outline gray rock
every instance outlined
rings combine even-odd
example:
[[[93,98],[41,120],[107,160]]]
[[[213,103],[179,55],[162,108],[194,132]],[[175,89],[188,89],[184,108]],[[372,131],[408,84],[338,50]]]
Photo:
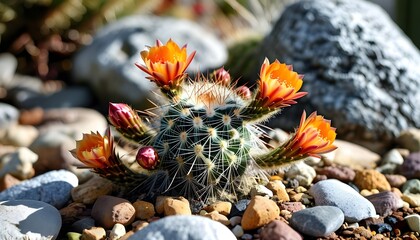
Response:
[[[29,200],[35,200],[44,202],[50,204],[59,209],[65,205],[67,201],[71,198],[71,190],[78,185],[78,180],[75,174],[65,170],[60,170],[56,171],[51,171],[26,181],[22,182],[21,183],[1,192],[0,193],[0,201],[9,200],[20,200],[24,199]]]
[[[0,75],[0,86],[7,86],[12,80],[16,70],[17,66],[17,60],[15,56],[9,53],[3,53],[1,54],[0,55],[0,70],[1,68]]]
[[[402,193],[404,194],[409,193],[416,194],[420,194],[420,180],[418,179],[411,179],[404,183],[404,184],[401,189]]]
[[[13,106],[5,103],[0,103],[0,132],[1,132],[3,132],[3,128],[4,129],[13,124],[15,124],[18,122],[19,114],[19,110]],[[1,133],[0,134],[1,137]]]
[[[350,186],[339,181],[334,179],[327,179],[319,182],[313,185],[308,191],[310,195],[314,197],[316,207],[317,206],[335,206],[339,208],[343,211],[346,221],[351,223],[354,222],[359,222],[359,221],[370,217],[374,217],[376,213],[375,209],[372,203],[362,196]]]
[[[391,214],[394,211],[401,207],[402,207],[402,200],[393,192],[389,191],[386,191],[371,195],[370,195],[366,197],[374,206],[377,213],[382,216],[387,216]]]
[[[302,233],[310,236],[317,237],[322,237],[327,236],[334,232],[341,227],[344,221],[344,215],[342,211],[338,208],[333,206],[318,206],[314,207],[308,208],[295,212],[290,219],[290,224],[293,228]]]
[[[49,204],[43,202],[30,200],[11,200],[9,201],[0,202],[0,239],[24,239],[37,240],[56,239],[59,233],[62,223],[60,214],[58,210]]]
[[[196,50],[197,54],[189,67],[189,71],[195,72],[200,68],[201,72],[205,72],[209,69],[223,65],[227,58],[227,51],[222,43],[207,31],[191,21],[151,16],[131,16],[112,23],[99,31],[91,44],[80,51],[74,59],[74,70],[73,75],[76,82],[89,84],[100,100],[107,102],[125,102],[137,108],[143,108],[151,105],[145,99],[156,99],[155,95],[150,90],[156,90],[154,84],[145,79],[146,75],[133,64],[137,62],[143,63],[139,53],[147,46],[153,46],[158,38],[164,43],[171,37],[180,47],[188,43],[188,54]]]
[[[179,215],[177,216],[168,216],[157,221],[151,223],[146,227],[132,235],[128,240],[167,240],[171,239],[184,240],[217,240],[221,239],[228,240],[236,240],[236,238],[232,232],[225,226],[218,222],[204,217],[194,215],[186,216]]]
[[[381,8],[367,1],[325,0],[304,0],[288,6],[270,33],[263,41],[259,52],[260,63],[266,55],[270,60],[276,59],[293,65],[295,71],[304,75],[303,91],[309,91],[308,96],[298,100],[299,104],[283,111],[280,117],[274,120],[272,125],[292,129],[299,121],[303,108],[308,112],[316,111],[331,120],[340,138],[359,143],[364,146],[371,144],[372,140],[378,140],[384,145],[389,144],[401,131],[410,127],[420,127],[420,109],[418,105],[420,99],[420,55],[418,50]]]

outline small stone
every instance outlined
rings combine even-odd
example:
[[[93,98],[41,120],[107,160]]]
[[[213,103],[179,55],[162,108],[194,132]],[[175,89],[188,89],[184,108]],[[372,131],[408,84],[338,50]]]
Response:
[[[391,186],[391,187],[400,188],[407,180],[407,178],[402,175],[396,174],[385,174],[385,176],[387,180]]]
[[[334,179],[330,179],[322,181],[315,184],[309,189],[309,193],[314,197],[316,207],[325,205],[330,206],[335,206],[339,208],[343,211],[345,218],[346,222],[352,223],[354,222],[358,222],[363,219],[376,216],[376,211],[372,203],[362,196],[350,186],[339,181]]]
[[[21,125],[13,124],[8,127],[9,128],[4,129],[3,135],[0,139],[0,144],[11,145],[21,147],[28,147],[37,137],[39,133],[38,129],[33,126],[29,125]]]
[[[164,204],[164,214],[165,216],[178,215],[192,215],[189,203],[189,201],[183,197],[169,197],[165,199]]]
[[[82,235],[81,233],[73,232],[69,232],[65,235],[67,235],[68,240],[80,240],[80,239]]]
[[[8,173],[21,180],[28,179],[34,176],[35,172],[33,166],[33,165],[38,159],[38,155],[33,152],[25,147],[20,147],[15,152],[5,155],[0,158],[0,177]]]
[[[274,195],[278,197],[279,200],[284,201],[290,201],[290,199],[285,186],[282,181],[278,180],[273,180],[275,181],[271,181],[265,186],[272,191]]]
[[[78,220],[71,225],[72,231],[73,231],[77,232],[82,233],[84,229],[89,229],[93,227],[95,227],[95,221],[93,218],[89,217],[85,217]]]
[[[112,228],[117,222],[125,226],[129,225],[134,221],[135,215],[135,209],[132,204],[128,201],[124,199],[111,196],[107,195],[99,197],[93,205],[91,215],[99,225],[107,229]]]
[[[235,227],[231,229],[232,233],[238,238],[241,238],[239,237],[243,236],[244,232],[243,228],[239,225],[236,225]]]
[[[260,239],[263,240],[303,240],[302,236],[287,224],[279,220],[273,220],[261,229],[260,235]]]
[[[391,187],[386,178],[384,175],[377,171],[372,169],[367,169],[369,170],[365,170],[357,171],[355,176],[354,183],[359,189],[369,189],[367,190],[377,189],[380,191],[390,191]]]
[[[155,215],[155,211],[154,206],[152,203],[144,201],[139,200],[135,202],[134,201],[133,205],[135,209],[136,213],[136,218],[143,220],[146,220],[154,216]]]
[[[93,228],[83,230],[80,240],[105,240],[106,238],[106,232],[104,228],[100,227],[91,227]]]
[[[242,218],[241,225],[244,230],[250,230],[258,228],[267,224],[271,221],[279,218],[280,213],[280,209],[278,207],[275,202],[267,198],[260,196],[255,196],[248,205]]]
[[[361,238],[359,237],[364,237],[368,239],[370,239],[372,236],[372,232],[367,229],[363,227],[356,227],[358,228],[354,229],[353,233],[354,233],[356,237]]]
[[[109,240],[117,240],[119,239],[126,234],[126,230],[124,226],[124,225],[118,223],[114,225],[109,235]]]
[[[250,202],[250,200],[248,199],[242,199],[233,205],[230,215],[231,216],[242,216],[245,211],[247,207]]]
[[[420,151],[420,129],[411,128],[404,131],[402,131],[396,140],[399,146],[406,149],[410,150],[411,152],[415,152]]]
[[[297,212],[293,213],[293,214],[290,220],[290,225],[295,229],[304,234],[315,237],[324,237],[329,235],[334,232],[340,228],[344,221],[344,215],[342,211],[338,208],[333,206],[317,206],[315,207],[307,208]]]
[[[408,224],[408,225],[412,231],[417,232],[417,233],[420,232],[420,215],[416,214],[411,214],[413,215],[409,215],[404,218]]]
[[[8,127],[12,125],[16,125],[18,123],[19,111],[18,109],[11,105],[4,103],[0,103],[0,138],[4,137],[3,136],[3,130],[7,129]]]
[[[224,201],[220,201],[211,204],[205,207],[204,209],[208,212],[216,211],[223,215],[227,216],[230,214],[232,207],[232,203]]]
[[[418,179],[413,179],[409,180],[403,185],[401,189],[402,193],[410,193],[415,194],[420,193],[420,180]]]
[[[387,216],[389,215],[394,211],[401,207],[400,203],[401,199],[395,194],[394,193],[389,191],[384,191],[386,192],[382,192],[365,197],[374,205],[374,206],[377,213],[378,214],[382,216]]]
[[[387,223],[379,223],[377,224],[371,224],[370,223],[369,228],[377,233],[379,233],[378,234],[374,236],[377,236],[379,234],[385,233],[387,232],[391,232],[393,229],[391,225]],[[382,238],[377,238],[380,239],[384,239]]]
[[[402,195],[402,200],[403,200],[408,203],[412,207],[420,207],[420,194],[406,193]]]
[[[293,179],[298,181],[300,186],[309,186],[312,182],[316,175],[316,172],[314,168],[308,165],[303,162],[299,162],[297,163],[292,165],[285,174],[286,179]]]
[[[244,240],[252,240],[253,238],[254,237],[250,234],[246,233],[242,235],[241,239]]]
[[[229,219],[224,215],[221,214],[216,211],[213,211],[203,215],[205,217],[209,218],[213,220],[221,223],[226,226],[228,226],[230,223]]]
[[[399,169],[399,173],[404,176],[408,179],[419,179],[420,177],[420,149],[419,152],[414,152],[407,156],[404,162],[400,167]]]
[[[328,179],[335,179],[339,180],[343,182],[352,182],[354,179],[356,174],[354,170],[349,167],[343,166],[327,166],[323,168],[321,168],[316,170],[317,174],[323,175],[327,176]]]
[[[378,154],[373,152],[366,148],[356,144],[341,140],[337,140],[333,143],[338,147],[335,151],[335,155],[334,162],[339,165],[344,165],[356,170],[369,169],[376,167],[381,158]]]
[[[19,124],[24,125],[35,125],[33,126],[39,125],[42,123],[44,114],[44,110],[40,107],[35,107],[35,108],[23,110],[20,111],[19,120]]]
[[[273,192],[266,187],[262,185],[257,185],[253,187],[250,192],[251,197],[253,197],[257,195],[262,196],[267,196],[271,198],[272,196],[273,198]]]
[[[162,239],[188,239],[192,240],[196,239],[217,240],[223,239],[224,240],[235,240],[237,239],[230,229],[220,223],[201,216],[191,215],[178,215],[174,216],[169,216],[153,222],[140,231],[135,232],[131,239],[151,240]]]
[[[140,230],[144,228],[150,224],[146,221],[135,221],[134,223],[133,221],[132,227],[133,225],[133,229],[135,232]]]
[[[155,209],[158,214],[163,214],[164,212],[164,203],[167,197],[168,199],[168,196],[158,196],[156,199],[155,205]]]
[[[112,192],[113,188],[113,183],[110,181],[104,178],[97,176],[95,176],[91,178],[86,182],[72,189],[71,193],[73,201],[82,203],[87,204],[92,204],[96,201],[98,197],[109,194]]]
[[[86,205],[80,203],[73,202],[59,210],[63,223],[64,224],[69,224],[73,223],[79,219],[86,209]]]
[[[394,164],[399,165],[403,164],[404,160],[404,159],[399,150],[397,149],[393,149],[389,151],[383,156],[383,157],[381,161],[381,165],[385,164],[386,163],[390,163]]]
[[[21,181],[18,179],[7,173],[1,177],[0,178],[0,192],[11,187],[20,183]]]
[[[232,217],[229,219],[230,223],[231,226],[235,226],[241,223],[242,217],[240,216],[235,216],[233,217]]]
[[[280,205],[279,205],[281,210],[286,210],[292,213],[299,211],[303,209],[305,209],[305,205],[304,205],[300,202],[282,202],[284,203],[280,203]]]

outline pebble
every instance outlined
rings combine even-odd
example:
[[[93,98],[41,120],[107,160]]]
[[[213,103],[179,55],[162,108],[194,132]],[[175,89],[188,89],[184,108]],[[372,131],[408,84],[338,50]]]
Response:
[[[59,234],[62,223],[60,213],[55,207],[43,202],[31,200],[12,200],[8,201],[0,202],[0,239],[12,239],[9,237],[13,236],[13,239],[55,239]]]
[[[68,171],[64,170],[58,170],[56,171],[51,171],[28,180],[24,181],[19,184],[12,187],[0,193],[0,201],[5,200],[23,199],[32,200],[36,200],[44,202],[52,205],[58,209],[62,208],[68,201],[71,196],[71,190],[78,185],[78,180],[76,176],[72,173]]]
[[[43,122],[44,114],[44,110],[40,107],[34,107],[36,108],[26,109],[21,109],[20,112],[19,118],[18,120],[19,124],[24,125],[31,125],[35,126],[39,125]]]
[[[202,216],[209,218],[213,220],[221,223],[226,226],[228,226],[230,223],[229,219],[224,215],[223,215],[216,211],[212,211],[212,212],[207,213]]]
[[[327,176],[328,179],[335,179],[339,180],[343,182],[350,182],[354,180],[356,174],[354,170],[346,166],[327,166],[323,168],[320,168],[316,170],[317,174],[323,175]]]
[[[16,146],[21,147],[28,147],[37,137],[39,133],[38,129],[33,126],[29,125],[24,125],[12,124],[12,125],[5,129],[1,130],[0,135],[0,144]]]
[[[403,185],[401,189],[402,193],[409,193],[416,194],[420,193],[420,180],[418,179],[413,179],[409,180]]]
[[[35,175],[35,171],[33,165],[38,159],[38,155],[33,152],[25,147],[20,147],[14,152],[7,154],[3,155],[0,159],[0,178],[6,174],[10,174],[17,178],[21,180],[28,179]]]
[[[236,236],[235,237],[239,238],[243,236],[244,235],[244,231],[242,227],[240,225],[236,225],[235,227],[231,229],[232,233]]]
[[[72,231],[80,233],[82,233],[84,229],[89,229],[93,227],[95,227],[95,219],[94,219],[91,217],[84,217],[79,220],[75,221],[71,226]]]
[[[381,216],[386,216],[390,215],[394,211],[401,207],[402,207],[402,202],[400,198],[394,193],[390,191],[386,191],[375,194],[366,197],[374,206],[377,213]]]
[[[60,209],[59,211],[62,218],[63,224],[70,224],[78,220],[84,213],[86,209],[86,205],[79,203],[73,202],[68,205]]]
[[[379,154],[373,152],[366,148],[356,144],[349,142],[341,140],[335,140],[334,145],[338,147],[335,151],[335,157],[333,162],[339,165],[344,165],[356,170],[371,169],[376,167],[381,158]]]
[[[412,128],[411,128],[404,131],[402,131],[396,140],[397,144],[401,147],[407,149],[411,152],[416,152],[420,151],[420,129]]]
[[[1,177],[0,178],[0,192],[11,187],[20,183],[21,181],[13,176],[7,173]]]
[[[275,181],[271,181],[265,186],[273,192],[274,196],[277,196],[278,199],[282,201],[290,201],[290,198],[286,190],[286,188],[282,181],[278,180],[273,180]]]
[[[250,202],[250,200],[248,199],[242,199],[240,200],[234,204],[231,211],[230,216],[242,216],[245,211],[247,207]]]
[[[334,232],[340,228],[344,221],[344,215],[342,211],[337,207],[331,206],[317,206],[315,207],[307,208],[297,212],[293,213],[293,214],[290,220],[290,225],[295,229],[304,234],[315,237],[324,237],[329,235]]]
[[[309,186],[312,182],[316,175],[316,172],[314,168],[308,165],[303,162],[298,162],[298,163],[291,165],[291,167],[286,171],[285,175],[286,179],[292,179],[298,181],[299,185],[302,186]]]
[[[174,216],[169,216],[153,222],[146,227],[139,231],[135,232],[135,234],[130,237],[130,240],[140,240],[173,239],[196,240],[204,239],[209,240],[235,240],[237,239],[230,229],[220,223],[204,217],[192,215],[178,215]]]
[[[363,219],[376,216],[375,208],[371,202],[362,196],[350,186],[339,181],[334,179],[330,179],[321,181],[313,185],[309,190],[309,194],[314,197],[316,207],[324,205],[331,206],[335,206],[339,208],[343,211],[345,218],[346,222],[352,223],[354,222],[358,222]]]
[[[406,202],[412,207],[420,207],[420,196],[419,192],[418,194],[408,193],[404,193],[401,198]]]
[[[9,126],[14,125],[18,123],[19,114],[19,110],[13,106],[5,103],[1,103],[0,101],[0,137],[4,136],[2,135],[3,131],[9,127]]]
[[[104,228],[100,227],[91,227],[93,228],[83,230],[80,240],[101,240],[106,239],[106,232]]]
[[[229,219],[230,223],[231,226],[235,226],[241,223],[242,217],[240,216],[235,216],[233,217],[232,217]]]
[[[273,198],[273,192],[266,187],[262,185],[256,185],[250,190],[250,194],[251,198],[257,195],[262,196],[267,196],[271,198],[272,196]]]
[[[376,170],[370,169],[365,170],[357,171],[353,183],[360,189],[367,189],[369,190],[376,189],[380,191],[390,191],[391,187],[387,180],[385,176]]]
[[[387,180],[391,186],[391,187],[400,188],[407,180],[407,178],[402,175],[396,174],[385,174],[385,176]]]
[[[381,161],[381,165],[388,163],[399,165],[403,164],[404,160],[403,156],[402,156],[400,151],[399,150],[394,148],[387,152],[383,157]]]
[[[231,211],[232,207],[232,203],[225,201],[219,201],[214,203],[213,203],[205,207],[204,210],[206,210],[208,212],[216,211],[223,215],[228,216]]]
[[[282,202],[284,203],[280,203],[280,205],[279,205],[281,210],[286,210],[292,213],[299,211],[303,209],[305,209],[305,205],[304,205],[300,202]]]
[[[93,205],[91,215],[92,217],[98,225],[103,227],[107,229],[111,229],[117,222],[125,226],[129,225],[134,221],[135,217],[135,209],[131,203],[125,199],[107,195],[99,197]]]
[[[146,220],[152,218],[155,214],[155,209],[153,204],[149,202],[145,201],[137,200],[137,201],[133,203],[133,205],[135,209],[136,214],[135,214],[137,219]]]
[[[157,197],[155,203],[155,209],[158,214],[164,214],[164,203],[166,198],[168,198],[168,196],[165,196],[161,195]]]
[[[71,190],[71,194],[73,201],[78,202],[85,204],[94,204],[98,197],[105,195],[107,195],[111,193],[113,189],[113,183],[110,181],[104,178],[95,175],[95,176],[91,178],[86,182],[82,184],[79,185]]]
[[[165,198],[163,205],[164,209],[164,214],[165,216],[178,215],[191,215],[192,213],[190,208],[189,201],[183,197],[167,197],[169,198]]]
[[[420,231],[420,215],[418,214],[413,214],[409,215],[404,218],[408,224],[408,225],[412,231],[419,233]]]
[[[379,234],[385,233],[387,232],[391,232],[393,229],[391,225],[387,223],[379,223],[375,224],[370,224],[369,227],[372,231],[374,231]],[[382,238],[377,238],[380,239],[384,239]]]
[[[276,203],[270,199],[260,196],[255,196],[250,202],[245,211],[242,217],[241,225],[244,230],[250,230],[258,228],[263,226],[273,220],[278,219],[280,214],[280,210]]]
[[[260,239],[263,240],[303,240],[302,236],[287,224],[285,222],[278,220],[273,220],[261,229],[260,235]]]
[[[124,226],[124,225],[118,223],[114,225],[109,235],[109,240],[117,240],[126,234],[126,230]]]
[[[414,152],[409,154],[406,158],[404,162],[400,167],[399,169],[399,173],[404,176],[408,179],[419,179],[420,177],[420,151],[418,152]]]
[[[11,82],[15,73],[16,69],[17,69],[18,61],[14,55],[10,53],[4,53],[0,54],[0,69],[3,69],[0,73],[0,86],[8,86]]]

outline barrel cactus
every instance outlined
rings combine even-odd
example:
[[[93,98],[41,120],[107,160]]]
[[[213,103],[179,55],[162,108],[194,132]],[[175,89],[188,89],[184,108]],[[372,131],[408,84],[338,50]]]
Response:
[[[287,142],[278,147],[270,147],[263,122],[277,113],[283,108],[295,104],[297,99],[307,94],[299,91],[303,83],[302,76],[293,71],[292,67],[281,63],[277,60],[271,63],[266,58],[262,65],[257,87],[252,93],[246,86],[237,86],[225,69],[221,68],[206,76],[201,76],[191,79],[185,72],[196,53],[187,54],[186,46],[180,47],[170,39],[165,45],[158,40],[156,45],[141,52],[142,63],[136,63],[137,67],[148,74],[148,78],[159,87],[163,102],[156,104],[156,108],[138,112],[124,103],[109,103],[109,121],[120,134],[138,145],[136,160],[140,167],[140,171],[134,171],[122,162],[116,151],[110,129],[103,135],[96,133],[84,134],[73,152],[78,159],[93,171],[123,187],[126,193],[145,193],[151,196],[162,195],[179,195],[208,202],[217,199],[234,199],[243,194],[247,194],[251,187],[267,179],[268,171],[300,160],[310,156],[314,156],[334,150],[335,130],[327,120],[313,112],[308,118],[303,112],[299,127]]]

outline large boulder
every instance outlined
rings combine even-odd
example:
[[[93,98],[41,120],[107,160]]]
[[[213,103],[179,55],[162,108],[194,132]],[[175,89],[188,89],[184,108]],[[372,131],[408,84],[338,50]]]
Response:
[[[225,45],[208,31],[192,21],[152,16],[130,16],[106,26],[97,33],[91,44],[83,48],[74,58],[73,76],[74,82],[83,83],[89,85],[100,100],[106,104],[110,101],[117,102],[124,102],[138,108],[144,108],[150,105],[147,100],[157,98],[151,91],[156,90],[151,82],[145,78],[146,75],[133,64],[137,62],[143,63],[139,53],[147,46],[153,46],[159,38],[164,44],[171,38],[181,46],[188,44],[187,53],[198,51],[188,70],[193,74],[200,70],[204,73],[209,69],[222,66],[227,58],[227,51]]]
[[[282,115],[272,121],[272,125],[286,129],[293,129],[297,124],[304,108],[308,112],[316,111],[332,121],[332,125],[337,127],[338,137],[372,148],[376,147],[365,143],[373,142],[390,143],[401,131],[410,127],[420,127],[420,52],[380,7],[369,2],[358,0],[303,0],[287,7],[269,35],[262,41],[259,60],[266,56],[272,61],[276,58],[293,66],[297,72],[304,75],[303,90],[309,92],[308,96],[298,100],[299,104],[285,110]]]

